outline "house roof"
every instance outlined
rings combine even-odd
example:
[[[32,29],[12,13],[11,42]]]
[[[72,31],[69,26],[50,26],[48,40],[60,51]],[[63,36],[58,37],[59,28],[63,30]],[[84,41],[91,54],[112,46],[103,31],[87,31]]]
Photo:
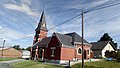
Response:
[[[53,33],[53,35],[55,35],[57,37],[59,41],[62,45],[62,47],[72,47],[73,49],[74,45],[73,43],[75,42],[80,43],[82,43],[82,39],[77,33],[73,32],[74,33],[63,34],[57,33]],[[46,37],[48,38],[44,38],[39,42],[38,42],[35,44],[34,45],[32,48],[35,49],[33,48],[37,48],[37,46],[42,47],[46,47],[49,42],[49,41],[51,37]],[[88,43],[89,44],[85,39],[84,38],[84,43]]]
[[[62,45],[63,43],[63,47],[73,47],[72,43],[70,42],[72,42],[72,38],[69,36],[63,34],[57,33],[55,33],[61,43]]]
[[[59,39],[63,45],[63,47],[74,47],[73,43],[75,42],[82,43],[82,39],[81,36],[80,36],[75,32],[71,33],[65,34],[56,33],[56,34],[59,38]],[[83,42],[89,44],[89,42],[87,42],[84,38]]]
[[[44,38],[40,41],[33,45],[35,46],[31,47],[34,49],[38,47],[36,46],[41,47],[46,47],[46,46],[48,43],[51,37],[48,37]]]
[[[34,30],[37,31],[43,30],[48,31],[47,29],[45,16],[44,11],[43,11],[39,22],[38,27]]]
[[[0,48],[0,52],[2,49],[5,50],[13,49],[18,51],[21,52],[21,51],[16,49],[12,47],[3,47],[5,48]]]
[[[80,36],[75,32],[66,34],[64,34],[72,37],[72,42],[77,42],[81,43],[82,41],[82,37]],[[84,38],[83,43],[90,43],[88,42],[87,42]]]
[[[94,42],[90,43],[92,44],[91,50],[101,50],[99,51],[103,50],[103,48],[110,42],[108,41],[102,41],[100,42]]]
[[[12,47],[6,47],[2,48],[1,46],[0,50],[3,50],[1,49],[5,50],[10,48]]]

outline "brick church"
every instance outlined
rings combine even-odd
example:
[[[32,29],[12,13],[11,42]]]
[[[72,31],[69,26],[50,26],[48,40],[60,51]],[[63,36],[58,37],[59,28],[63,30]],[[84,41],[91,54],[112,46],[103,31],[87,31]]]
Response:
[[[36,58],[44,60],[49,62],[50,61],[54,62],[61,63],[65,62],[69,60],[74,60],[78,59],[76,60],[82,59],[82,40],[81,35],[80,37],[77,33],[73,32],[73,33],[62,34],[54,32],[52,35],[53,36],[47,37],[48,30],[47,27],[47,23],[46,23],[44,11],[43,11],[38,25],[36,29],[34,30],[36,31],[33,42],[33,45],[31,49],[31,57],[32,59],[36,59]],[[84,38],[83,42],[84,40],[84,58],[86,59],[90,58],[91,54],[90,47],[91,47],[91,43],[90,45]]]

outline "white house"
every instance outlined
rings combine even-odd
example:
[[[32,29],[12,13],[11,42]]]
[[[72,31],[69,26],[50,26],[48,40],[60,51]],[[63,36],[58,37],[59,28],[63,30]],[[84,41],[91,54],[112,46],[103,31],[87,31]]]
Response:
[[[103,41],[101,42],[95,42],[91,43],[92,45],[91,49],[94,55],[94,57],[100,57],[105,58],[105,52],[107,51],[111,52],[112,51],[116,51],[117,50],[113,44],[109,41]]]

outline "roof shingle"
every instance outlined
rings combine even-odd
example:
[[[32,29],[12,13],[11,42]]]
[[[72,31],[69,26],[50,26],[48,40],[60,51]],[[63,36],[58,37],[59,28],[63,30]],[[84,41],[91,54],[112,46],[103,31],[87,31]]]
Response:
[[[94,42],[90,43],[92,44],[91,50],[96,50],[100,51],[107,45],[109,41],[103,41],[101,42]]]

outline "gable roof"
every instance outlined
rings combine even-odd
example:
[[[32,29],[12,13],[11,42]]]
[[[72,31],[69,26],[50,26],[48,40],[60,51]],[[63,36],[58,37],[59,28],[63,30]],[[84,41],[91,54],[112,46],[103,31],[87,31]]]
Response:
[[[110,43],[113,48],[113,49],[117,50],[117,49],[113,43],[111,41]]]
[[[38,25],[36,29],[34,30],[37,31],[43,30],[48,31],[47,29],[45,16],[44,11],[43,11]],[[43,25],[44,25],[44,26],[43,27]]]
[[[82,43],[82,39],[77,33],[73,32],[74,33],[63,34],[57,33],[53,33],[53,35],[55,35],[57,37],[59,41],[62,45],[62,47],[72,47],[73,49],[74,45],[73,43],[75,42],[80,43]],[[52,37],[45,37],[47,38],[43,38],[40,42],[35,43],[33,47],[31,48],[35,49],[33,48],[37,48],[37,46],[40,47],[46,47],[47,45],[48,43],[49,45],[49,42]],[[89,44],[84,38],[84,45],[85,43]]]
[[[13,49],[19,52],[21,52],[21,51],[16,49],[12,47],[6,47],[2,48],[0,48],[0,51],[2,51],[2,49],[5,51],[6,50]]]
[[[62,45],[63,43],[63,47],[73,47],[72,42],[72,38],[69,36],[63,34],[57,33],[55,33],[61,43]]]
[[[91,50],[99,50],[99,51],[103,50],[103,48],[110,42],[108,41],[102,41],[100,42],[94,42],[90,43],[92,44]]]
[[[82,41],[82,37],[80,36],[75,32],[66,34],[64,34],[72,37],[72,42],[77,42],[81,43]],[[83,43],[90,43],[88,42],[87,42],[84,38]]]
[[[77,42],[78,43],[82,43],[82,39],[81,36],[80,36],[76,33],[75,32],[66,34],[55,33],[59,39],[60,41],[63,45],[63,47],[74,47],[74,44],[73,43]],[[85,39],[83,41],[85,45],[85,43],[89,44]]]
[[[46,47],[51,37],[48,37],[44,38],[40,41],[33,45],[35,46],[31,47],[34,49],[38,47],[36,46],[41,47]]]
[[[6,47],[2,48],[1,46],[0,50],[6,50],[11,48],[13,47]]]

